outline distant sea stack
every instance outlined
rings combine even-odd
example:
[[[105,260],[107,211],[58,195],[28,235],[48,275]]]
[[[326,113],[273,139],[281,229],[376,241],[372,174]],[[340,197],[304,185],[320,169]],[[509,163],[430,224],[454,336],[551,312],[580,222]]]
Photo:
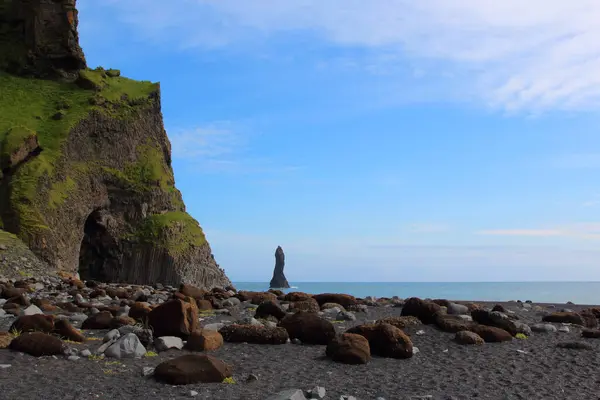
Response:
[[[275,259],[276,261],[274,270],[273,277],[270,283],[270,288],[290,288],[289,284],[284,274],[285,256],[282,247],[278,246],[275,252]]]

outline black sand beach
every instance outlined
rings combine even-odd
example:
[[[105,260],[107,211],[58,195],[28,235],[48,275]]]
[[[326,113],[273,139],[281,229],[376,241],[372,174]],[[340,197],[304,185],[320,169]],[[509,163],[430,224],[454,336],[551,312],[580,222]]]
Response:
[[[350,395],[362,400],[382,398],[389,400],[396,399],[598,399],[598,378],[600,339],[581,339],[581,326],[568,326],[569,332],[534,333],[526,339],[500,343],[486,343],[481,346],[466,346],[455,343],[453,333],[442,332],[433,325],[418,325],[404,329],[419,350],[411,359],[374,358],[366,365],[351,365],[336,363],[325,357],[325,346],[297,344],[267,345],[228,343],[210,354],[232,365],[235,384],[218,383],[175,386],[164,384],[142,374],[143,367],[155,367],[161,362],[190,352],[183,350],[170,350],[139,359],[91,359],[83,357],[73,361],[63,356],[36,357],[9,350],[0,350],[0,364],[10,364],[10,368],[0,368],[0,398],[5,399],[151,399],[220,399],[263,400],[280,391],[295,388],[307,390],[320,385],[327,390],[326,399],[338,399],[343,395]],[[508,302],[503,306],[527,324],[540,323],[543,315],[565,308],[577,311],[588,307],[573,304],[538,305]],[[402,308],[385,304],[380,306],[369,306],[366,312],[356,312],[356,321],[333,324],[340,333],[353,326],[391,316],[400,316]],[[202,316],[201,325],[224,321],[232,321],[255,312],[252,308],[233,313],[237,316]],[[591,350],[557,348],[558,342],[583,341],[592,346]],[[93,340],[82,344],[69,344],[78,349],[88,348],[93,351],[102,344],[102,340]],[[108,330],[86,330],[85,336],[102,338]],[[255,375],[259,380],[245,382],[250,374]],[[484,307],[492,308],[496,303],[478,303]]]

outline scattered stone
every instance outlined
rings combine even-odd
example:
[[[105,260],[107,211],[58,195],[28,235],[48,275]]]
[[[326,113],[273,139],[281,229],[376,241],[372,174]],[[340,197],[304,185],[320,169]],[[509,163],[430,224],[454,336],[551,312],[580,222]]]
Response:
[[[164,337],[159,337],[155,339],[154,344],[156,350],[160,352],[169,350],[170,349],[176,349],[180,350],[183,348],[184,344],[182,339],[178,337],[170,336],[162,336]]]
[[[456,333],[455,337],[455,341],[460,344],[467,345],[484,345],[484,339],[476,333],[468,331],[461,331]]]
[[[351,333],[358,334],[365,337],[369,343],[371,353],[382,357],[397,358],[410,358],[413,354],[413,347],[412,342],[408,336],[401,330],[389,324],[382,323],[380,324],[369,324],[361,325],[348,329],[345,333]]]
[[[190,336],[186,342],[185,349],[191,351],[212,351],[216,350],[222,346],[224,342],[223,336],[217,331],[203,329],[193,332]]]
[[[9,348],[12,350],[18,351],[29,354],[36,357],[58,355],[64,354],[65,347],[62,341],[58,338],[42,332],[31,332],[22,334],[11,341]]]
[[[193,332],[197,330],[198,326],[198,310],[194,299],[188,297],[186,301],[178,299],[169,301],[160,305],[152,310],[148,315],[148,323],[153,330],[154,336],[158,337],[165,336],[176,336],[185,339]]]
[[[343,321],[354,321],[356,320],[356,316],[351,312],[349,311],[341,311],[337,314],[336,319],[336,320]]]
[[[431,324],[435,322],[436,314],[441,311],[441,306],[433,302],[429,301],[425,301],[415,297],[407,299],[402,309],[401,314],[403,316],[413,316],[417,318],[425,324]]]
[[[119,359],[124,358],[140,358],[146,353],[146,349],[141,343],[138,337],[134,333],[130,333],[123,336],[118,339],[107,348],[104,352],[105,356]]]
[[[326,355],[334,361],[349,364],[365,364],[370,360],[371,356],[369,341],[363,335],[348,333],[343,334],[335,337],[327,346],[326,351]]]
[[[235,324],[225,326],[218,331],[223,337],[224,341],[229,342],[261,344],[270,344],[272,345],[285,344],[289,338],[288,332],[284,329],[280,327],[272,328],[266,327],[262,325],[242,325]]]
[[[530,327],[533,332],[544,333],[550,333],[557,332],[557,328],[555,326],[551,324],[547,324],[539,323],[540,324],[535,324]]]
[[[92,355],[91,351],[89,349],[85,349],[81,351],[80,354],[83,357],[88,357]]]
[[[582,337],[587,338],[600,338],[600,330],[596,329],[583,329],[582,332]]]
[[[283,391],[270,396],[265,400],[307,400],[302,390],[298,389],[292,389]]]
[[[142,376],[147,377],[153,375],[154,373],[155,368],[151,367],[143,367],[142,370]]]
[[[307,398],[310,399],[321,399],[325,398],[326,394],[326,389],[323,387],[317,386],[312,389],[308,391],[307,392]]]
[[[568,333],[570,332],[569,327],[564,325],[562,327],[561,325],[558,329],[559,332]]]
[[[216,358],[209,355],[185,355],[161,363],[154,369],[154,376],[156,380],[173,385],[178,385],[200,383],[220,383],[226,378],[232,376],[232,367],[224,362]]]
[[[335,337],[336,333],[335,329],[332,323],[322,318],[316,314],[307,312],[300,311],[292,315],[289,315],[282,319],[279,325],[286,330],[291,339],[296,338],[300,339],[304,344],[326,345]]]
[[[29,306],[24,310],[23,311],[23,315],[27,316],[39,314],[43,314],[43,312],[40,308],[33,304]]]
[[[246,379],[246,383],[251,383],[259,380],[258,376],[254,374],[249,374],[247,378]]]

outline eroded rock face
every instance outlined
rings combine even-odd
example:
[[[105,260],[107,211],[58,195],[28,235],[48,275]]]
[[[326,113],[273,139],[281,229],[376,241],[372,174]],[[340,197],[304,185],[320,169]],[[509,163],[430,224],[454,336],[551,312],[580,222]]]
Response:
[[[0,227],[22,239],[32,251],[52,268],[70,273],[79,272],[83,279],[111,282],[180,284],[191,283],[200,288],[224,287],[232,284],[213,258],[211,249],[199,224],[187,213],[180,193],[174,186],[170,144],[163,125],[159,84],[132,81],[122,77],[116,70],[86,69],[84,57],[78,42],[75,0],[0,1],[0,84],[2,95],[22,102],[16,106],[32,118],[24,124],[22,116],[5,115],[0,108],[0,156],[3,171],[0,175]],[[25,51],[26,56],[19,58],[19,51],[6,53],[9,45]],[[57,80],[57,76],[77,82],[68,84]]]
[[[275,253],[276,264],[275,264],[273,276],[270,282],[270,288],[290,288],[289,284],[284,274],[285,258],[284,252],[280,246],[278,246]]]
[[[86,61],[79,43],[77,27],[78,23],[78,13],[75,7],[75,0],[4,0],[0,5],[0,53],[4,53],[0,58],[0,65],[8,71],[41,77],[77,77],[77,71],[86,67]]]

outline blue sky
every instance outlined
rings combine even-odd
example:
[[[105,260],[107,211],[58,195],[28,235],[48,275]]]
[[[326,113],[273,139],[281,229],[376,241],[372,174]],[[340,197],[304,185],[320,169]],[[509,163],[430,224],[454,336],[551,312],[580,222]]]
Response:
[[[600,280],[600,103],[600,4],[595,0],[567,4],[560,0],[531,1],[453,0],[370,0],[285,0],[175,0],[169,4],[156,0],[79,0],[81,42],[90,65],[118,68],[128,77],[161,82],[164,120],[172,145],[176,182],[192,215],[202,224],[218,261],[233,281],[268,281],[272,273],[275,248],[280,244],[286,253],[286,274],[290,281],[461,281]]]

